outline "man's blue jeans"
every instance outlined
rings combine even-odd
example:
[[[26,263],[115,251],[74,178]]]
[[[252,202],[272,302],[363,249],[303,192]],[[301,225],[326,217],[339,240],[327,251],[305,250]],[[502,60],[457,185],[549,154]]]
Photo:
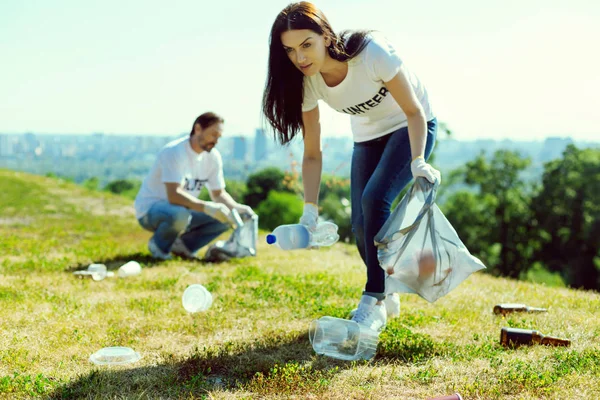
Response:
[[[138,220],[141,226],[145,229],[154,232],[153,238],[157,246],[164,252],[168,254],[175,239],[181,234],[181,239],[190,252],[195,252],[229,229],[229,226],[211,217],[204,213],[191,210],[182,206],[172,204],[167,201],[159,201],[153,205],[147,214]]]
[[[392,203],[405,186],[409,184],[413,177],[410,167],[412,159],[408,132],[408,128],[401,128],[385,136],[366,142],[355,143],[352,157],[351,176],[351,192],[352,226],[356,239],[358,250],[367,268],[367,281],[364,293],[383,300],[385,288],[385,273],[379,264],[374,238],[390,215]],[[433,149],[436,137],[437,127],[437,120],[433,119],[427,123],[427,140],[424,158],[428,159]]]

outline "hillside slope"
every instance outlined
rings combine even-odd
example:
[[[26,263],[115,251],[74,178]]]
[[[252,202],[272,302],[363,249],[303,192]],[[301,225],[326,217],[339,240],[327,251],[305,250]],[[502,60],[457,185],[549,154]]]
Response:
[[[266,246],[262,236],[257,257],[220,264],[206,264],[178,259],[158,263],[150,258],[145,246],[150,234],[137,225],[130,200],[105,193],[93,192],[59,180],[0,169],[0,319],[3,333],[0,337],[0,398],[50,397],[55,398],[274,398],[278,397],[356,399],[420,399],[458,392],[466,399],[600,399],[600,294],[494,278],[481,272],[474,275],[447,296],[432,305],[413,295],[402,295],[401,317],[390,321],[381,337],[376,358],[370,362],[342,362],[314,355],[306,334],[310,321],[324,315],[345,317],[360,298],[365,269],[354,247],[340,243],[326,250],[286,252]],[[501,326],[528,328],[573,340],[570,348],[529,347],[510,350],[497,345]],[[145,266],[141,276],[124,279],[113,278],[98,282],[76,279],[71,272],[94,262],[103,262],[112,270],[132,258]],[[121,367],[99,367],[87,361],[90,355],[104,346],[130,346],[143,356],[137,363]],[[203,283],[214,295],[214,304],[206,313],[187,314],[181,304],[181,293],[191,283]],[[536,315],[515,315],[505,319],[491,315],[494,303],[519,302],[550,308],[548,313]]]

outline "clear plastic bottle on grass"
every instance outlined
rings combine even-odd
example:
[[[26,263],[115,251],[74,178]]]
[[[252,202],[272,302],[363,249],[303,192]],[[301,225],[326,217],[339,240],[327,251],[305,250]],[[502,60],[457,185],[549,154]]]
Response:
[[[339,235],[337,234],[338,226],[331,222],[322,222],[317,225],[315,232],[311,232],[306,226],[299,224],[280,225],[270,234],[266,238],[268,244],[275,245],[284,250],[300,249],[318,246],[331,246],[339,240]]]
[[[106,265],[98,263],[94,263],[90,264],[86,270],[81,270],[73,272],[73,274],[81,278],[88,277],[92,278],[95,281],[101,281],[107,277],[111,277],[115,274],[111,271],[107,271]]]

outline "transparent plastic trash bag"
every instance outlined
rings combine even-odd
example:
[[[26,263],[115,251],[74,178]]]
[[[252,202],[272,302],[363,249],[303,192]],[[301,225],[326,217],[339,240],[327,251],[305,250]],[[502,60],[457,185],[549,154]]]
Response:
[[[479,259],[471,255],[458,236],[454,229],[434,202],[439,184],[432,184],[419,176],[388,219],[375,238],[380,265],[388,275],[386,279],[386,293],[402,292],[415,293],[432,303],[447,294],[455,288],[471,274],[486,267]]]
[[[209,247],[203,260],[211,262],[217,262],[226,261],[232,258],[237,258],[251,256],[256,256],[256,248],[258,236],[258,215],[242,215],[243,225],[233,231],[228,240],[219,240]]]

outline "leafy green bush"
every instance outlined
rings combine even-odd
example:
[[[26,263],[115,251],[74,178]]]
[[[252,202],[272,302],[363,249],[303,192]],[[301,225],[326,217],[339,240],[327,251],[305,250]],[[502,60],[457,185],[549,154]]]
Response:
[[[118,194],[131,199],[135,199],[141,185],[141,181],[137,180],[125,179],[119,179],[110,182],[106,185],[104,189],[113,193]]]
[[[244,203],[255,209],[258,205],[268,197],[270,191],[286,192],[291,192],[291,190],[286,188],[283,183],[285,177],[285,173],[276,167],[269,167],[250,175],[247,180],[247,191],[244,197]]]
[[[232,197],[236,202],[243,203],[247,191],[247,187],[245,183],[241,181],[231,180],[225,179],[226,186],[225,189]],[[207,201],[211,200],[209,192],[207,188],[204,186],[199,196],[199,199]]]
[[[303,212],[303,201],[295,194],[274,191],[270,191],[266,200],[262,202],[255,210],[259,217],[259,226],[263,229],[273,230],[280,225],[297,223]]]

